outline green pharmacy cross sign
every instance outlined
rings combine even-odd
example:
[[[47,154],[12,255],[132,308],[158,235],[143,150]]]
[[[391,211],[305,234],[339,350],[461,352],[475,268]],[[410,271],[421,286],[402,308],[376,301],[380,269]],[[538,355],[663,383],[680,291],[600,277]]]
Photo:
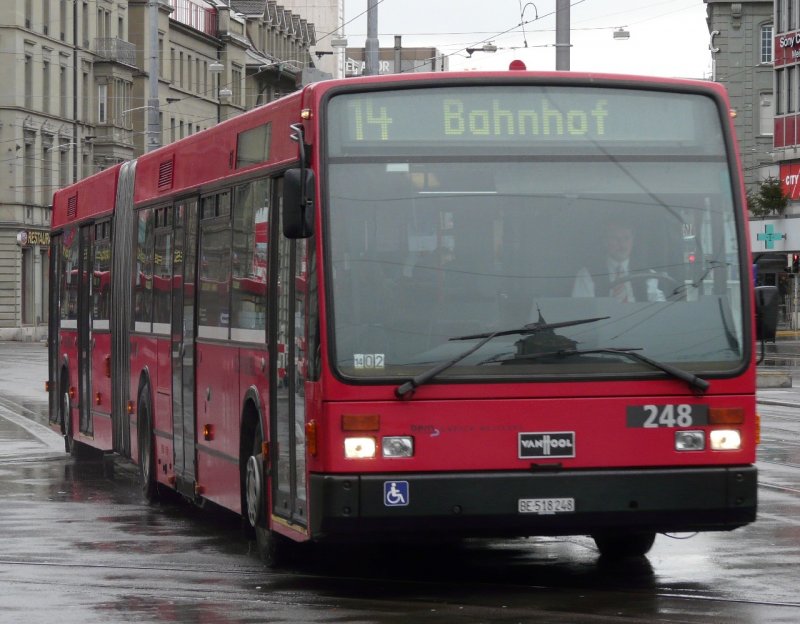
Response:
[[[781,234],[774,231],[774,227],[771,223],[764,226],[764,232],[757,234],[757,241],[763,241],[766,249],[774,249],[774,242],[778,240],[786,240],[786,234]]]

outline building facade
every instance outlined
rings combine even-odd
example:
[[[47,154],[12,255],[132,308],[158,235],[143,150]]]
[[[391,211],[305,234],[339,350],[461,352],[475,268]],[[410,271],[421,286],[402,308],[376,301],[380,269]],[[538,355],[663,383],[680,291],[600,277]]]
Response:
[[[0,94],[0,300],[0,340],[40,340],[46,337],[48,318],[48,258],[50,207],[54,190],[117,163],[202,130],[296,88],[303,71],[314,67],[311,51],[315,43],[315,26],[300,14],[270,0],[16,0],[0,3],[1,82],[5,87]],[[341,0],[331,0],[329,14],[340,15]]]
[[[379,74],[445,71],[449,68],[448,57],[435,48],[421,47],[402,48],[401,42],[396,37],[396,45],[392,48],[380,48],[378,57],[379,67]],[[345,77],[353,77],[363,75],[366,65],[366,52],[364,48],[347,47],[346,52]]]
[[[732,2],[728,0],[706,0],[713,79],[725,85],[729,93],[744,171],[745,185],[750,193],[757,193],[760,183],[771,177],[780,179],[785,189],[787,179],[785,159],[793,155],[792,150],[784,150],[787,107],[796,108],[796,101],[788,103],[783,83],[789,77],[783,74],[783,53],[779,43],[781,30],[787,27],[785,15],[778,21],[774,0],[750,0],[746,2]],[[750,243],[755,264],[754,270],[756,283],[779,286],[783,295],[781,321],[788,325],[797,326],[797,278],[788,271],[793,253],[800,249],[800,203],[795,207],[791,202],[784,214],[765,217],[751,216],[749,221]]]
[[[773,0],[751,0],[744,2],[732,2],[728,0],[704,0],[706,4],[709,45],[712,55],[712,79],[723,84],[727,88],[735,116],[734,121],[741,154],[746,186],[751,190],[770,175],[778,176],[773,156],[774,97],[773,97]]]

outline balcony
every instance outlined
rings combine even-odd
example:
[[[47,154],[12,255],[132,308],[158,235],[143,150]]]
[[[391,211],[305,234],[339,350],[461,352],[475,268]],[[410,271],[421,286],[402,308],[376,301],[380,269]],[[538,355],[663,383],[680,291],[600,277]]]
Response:
[[[174,10],[170,18],[180,23],[213,37],[217,37],[217,9],[208,5],[201,0],[169,0],[169,4]]]
[[[94,45],[94,53],[103,60],[120,63],[132,67],[136,67],[136,52],[135,45],[129,42],[116,38],[96,38]]]

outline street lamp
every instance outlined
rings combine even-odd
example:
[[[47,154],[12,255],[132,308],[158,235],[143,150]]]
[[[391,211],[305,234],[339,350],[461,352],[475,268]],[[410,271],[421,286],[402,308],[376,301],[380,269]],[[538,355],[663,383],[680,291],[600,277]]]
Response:
[[[488,42],[479,48],[466,48],[465,51],[471,59],[472,53],[478,52],[495,53],[498,48],[492,42]]]
[[[628,40],[630,37],[630,32],[623,27],[618,27],[613,33],[613,40]]]

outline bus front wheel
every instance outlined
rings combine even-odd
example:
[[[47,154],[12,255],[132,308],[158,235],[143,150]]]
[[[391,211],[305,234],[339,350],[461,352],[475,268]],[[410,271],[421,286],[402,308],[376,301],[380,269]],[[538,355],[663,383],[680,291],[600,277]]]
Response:
[[[244,467],[245,473],[243,481],[245,493],[244,499],[245,507],[243,513],[255,539],[257,555],[269,567],[277,567],[286,562],[289,544],[286,539],[269,528],[266,516],[266,484],[264,476],[263,456],[261,451],[263,436],[259,427],[255,433],[251,453]]]
[[[592,536],[602,557],[610,559],[617,559],[641,557],[647,554],[653,545],[656,536],[656,532],[626,533],[597,534]]]

